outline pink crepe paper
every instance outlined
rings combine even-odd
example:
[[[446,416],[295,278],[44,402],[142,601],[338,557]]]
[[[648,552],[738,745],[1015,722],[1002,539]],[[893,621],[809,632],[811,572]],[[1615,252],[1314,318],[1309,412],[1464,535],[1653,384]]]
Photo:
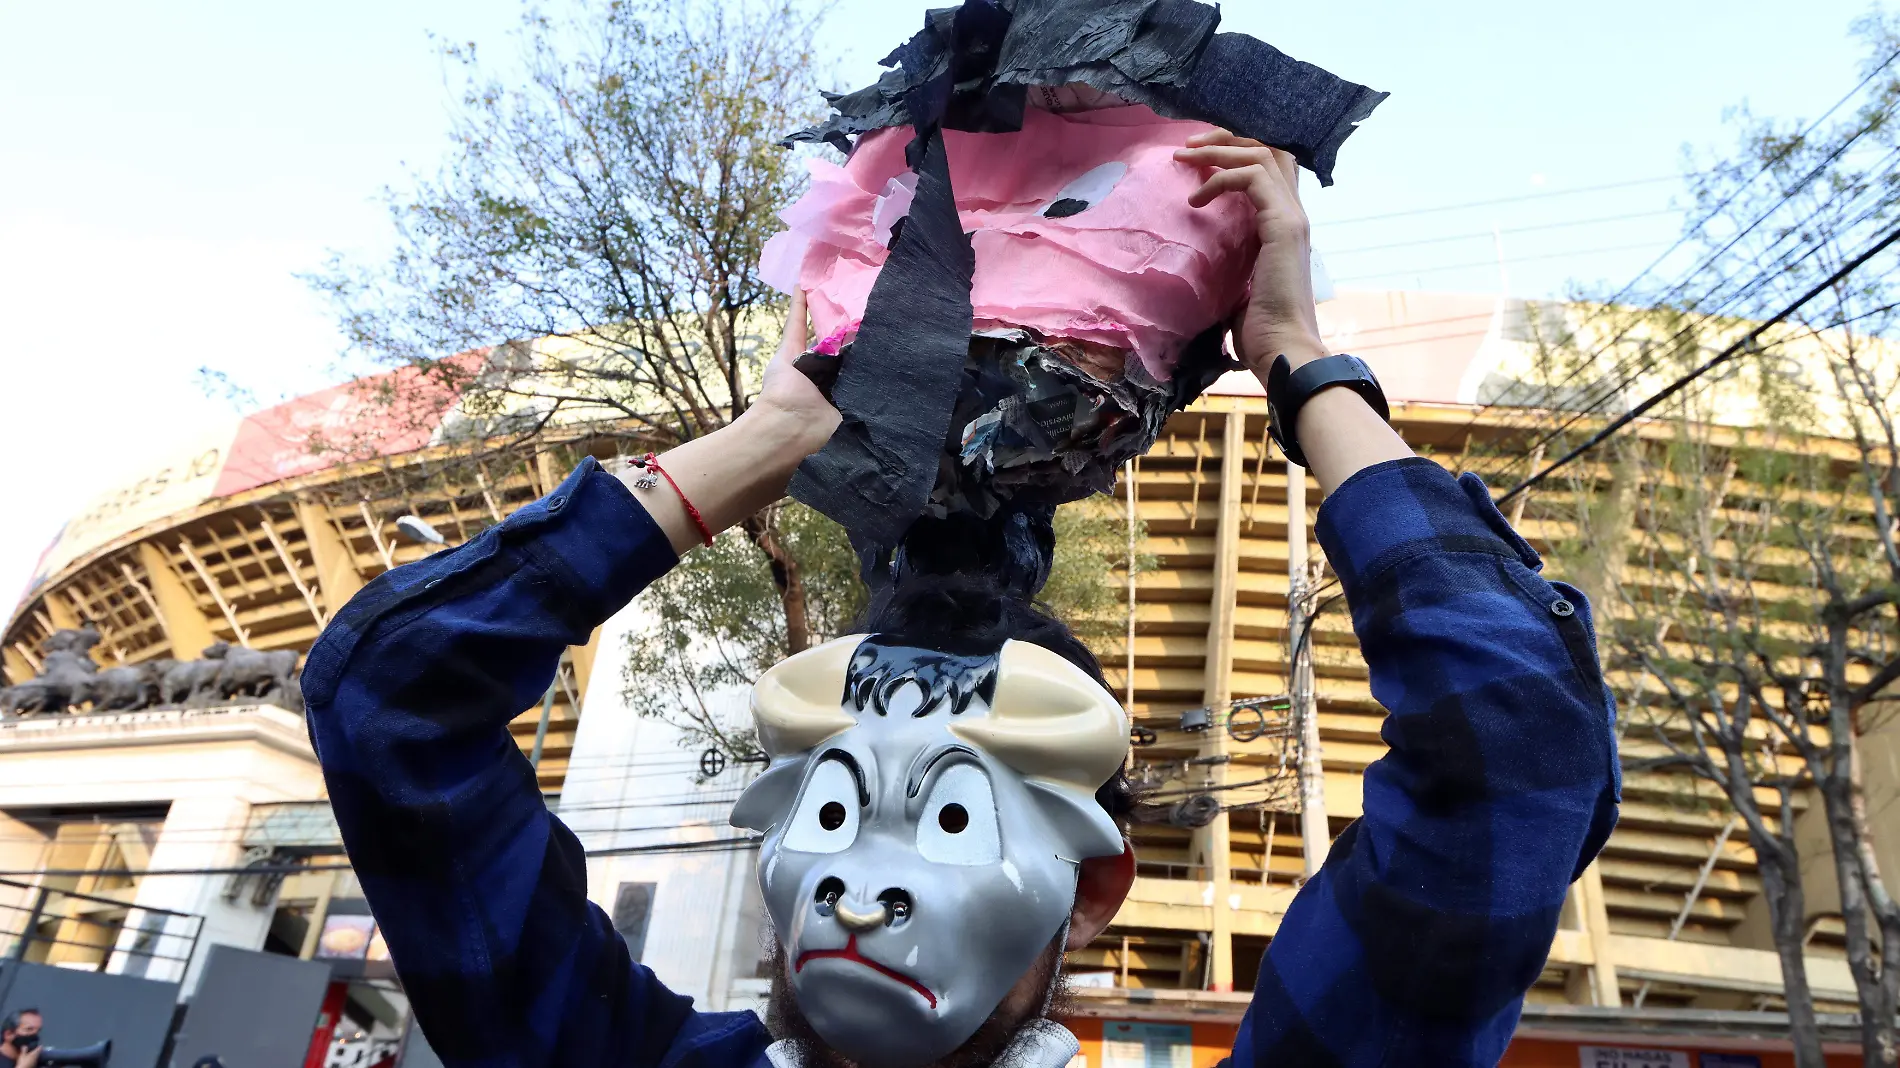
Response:
[[[841,325],[820,341],[813,351],[825,356],[835,356],[839,354],[847,341],[854,336],[861,325],[859,321],[853,321]]]
[[[1017,134],[944,134],[960,213],[977,257],[972,296],[977,322],[1028,328],[1043,334],[1133,349],[1153,377],[1165,381],[1186,343],[1227,318],[1245,297],[1250,265],[1257,252],[1253,204],[1242,194],[1230,194],[1199,210],[1187,203],[1207,173],[1171,158],[1193,135],[1212,129],[1208,124],[1162,119],[1146,107],[1134,106],[1064,114],[1031,109]],[[761,266],[762,278],[784,291],[804,287],[817,331],[828,338],[855,330],[888,251],[883,239],[907,189],[892,183],[908,174],[904,153],[913,131],[898,127],[866,135],[845,167],[814,159],[811,190],[781,216],[789,228],[769,242]],[[1106,197],[1075,216],[1051,219],[1041,214],[1070,183],[1104,163],[1124,162],[1129,170]]]

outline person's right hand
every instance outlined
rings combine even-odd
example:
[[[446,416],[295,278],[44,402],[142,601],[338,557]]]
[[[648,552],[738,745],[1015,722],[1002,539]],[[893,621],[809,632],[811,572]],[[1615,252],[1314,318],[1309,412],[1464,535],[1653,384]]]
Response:
[[[17,1059],[15,1068],[36,1068],[44,1046],[36,1046],[32,1049],[25,1052]]]
[[[824,447],[842,420],[837,410],[812,381],[794,365],[806,348],[809,335],[803,293],[794,295],[782,345],[765,370],[758,396],[737,420],[711,434],[681,444],[661,457],[666,479],[643,488],[641,474],[632,468],[619,476],[662,529],[676,553],[682,555],[706,540],[706,533],[717,534],[781,500],[798,465]],[[699,514],[696,522],[683,504],[690,501]]]
[[[786,426],[795,429],[793,448],[802,449],[801,456],[811,454],[824,446],[841,421],[841,415],[816,384],[794,365],[808,347],[810,334],[806,296],[802,290],[794,290],[781,345],[764,372],[761,389],[754,408],[787,416]]]
[[[1274,359],[1283,352],[1295,366],[1327,355],[1319,330],[1312,282],[1310,225],[1298,196],[1298,168],[1291,155],[1254,140],[1218,130],[1192,137],[1187,147],[1174,153],[1177,161],[1215,169],[1200,189],[1189,198],[1192,205],[1200,208],[1229,193],[1243,193],[1254,203],[1261,250],[1252,274],[1252,292],[1235,328],[1235,345],[1239,359],[1263,381]]]
[[[1312,285],[1309,221],[1299,200],[1297,165],[1290,155],[1222,130],[1194,137],[1175,159],[1215,169],[1189,202],[1200,208],[1229,193],[1245,193],[1254,204],[1261,249],[1252,278],[1252,293],[1234,330],[1236,354],[1264,385],[1274,360],[1283,353],[1294,367],[1329,355],[1320,334]],[[1411,449],[1363,399],[1348,389],[1326,389],[1313,396],[1301,410],[1297,426],[1291,428],[1324,492],[1329,494],[1355,473],[1377,463],[1413,456]]]

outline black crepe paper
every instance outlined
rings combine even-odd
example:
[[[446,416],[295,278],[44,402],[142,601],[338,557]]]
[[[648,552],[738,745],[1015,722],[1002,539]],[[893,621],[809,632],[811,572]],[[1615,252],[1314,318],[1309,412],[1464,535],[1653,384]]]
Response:
[[[846,526],[871,575],[883,572],[918,517],[982,524],[1000,515],[1016,544],[1047,541],[1053,505],[1109,487],[1115,466],[1149,449],[1169,415],[1190,403],[1227,367],[1218,326],[1189,346],[1170,383],[1087,383],[1069,374],[1077,396],[1123,396],[1134,415],[1061,441],[1036,439],[1036,419],[1015,419],[1010,463],[965,463],[962,438],[972,419],[1007,401],[1054,411],[1060,369],[1044,363],[1035,374],[996,374],[999,358],[1033,361],[1043,338],[1000,344],[993,338],[972,338],[974,254],[959,222],[941,130],[1010,133],[1021,129],[1031,88],[1083,84],[1171,118],[1209,122],[1289,152],[1329,186],[1340,145],[1387,95],[1345,80],[1244,35],[1218,33],[1219,9],[1193,0],[968,0],[960,7],[929,11],[924,29],[884,59],[889,71],[874,85],[846,95],[827,94],[834,114],[786,142],[825,142],[848,154],[861,134],[897,125],[915,128],[908,161],[920,176],[911,210],[873,287],[859,331],[838,362],[831,395],[844,420],[828,446],[799,468],[791,494]]]
[[[974,314],[970,293],[975,255],[961,227],[951,188],[947,155],[940,136],[928,137],[915,198],[902,234],[876,280],[850,358],[842,360],[832,397],[844,420],[824,449],[803,463],[791,482],[791,495],[844,525],[856,541],[894,546],[927,504],[957,393]]]
[[[962,7],[930,11],[923,30],[883,60],[891,69],[875,85],[830,99],[835,112],[826,121],[793,135],[789,141],[826,142],[848,153],[857,135],[886,127],[934,125],[968,132],[1008,132],[1020,129],[1027,87],[1083,83],[1171,118],[1206,121],[1287,151],[1330,186],[1339,147],[1388,95],[1338,77],[1243,34],[1218,33],[1219,9],[1191,0],[969,0]],[[952,98],[926,107],[927,115],[913,110],[913,90],[949,79]]]

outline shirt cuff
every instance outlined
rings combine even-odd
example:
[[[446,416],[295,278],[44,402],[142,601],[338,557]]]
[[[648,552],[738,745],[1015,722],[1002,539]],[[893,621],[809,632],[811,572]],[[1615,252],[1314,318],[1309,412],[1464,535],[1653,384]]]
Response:
[[[622,481],[606,472],[594,458],[588,456],[553,493],[517,511],[496,530],[504,542],[522,551],[562,587],[561,593],[596,626],[615,613],[644,588],[678,564],[678,558],[666,535]]]
[[[1483,481],[1470,473],[1457,480],[1431,459],[1412,457],[1373,465],[1354,474],[1325,501],[1319,511],[1315,534],[1349,597],[1378,580],[1388,570],[1415,555],[1438,552],[1482,552],[1516,559],[1533,571],[1541,569],[1541,558],[1498,511]]]

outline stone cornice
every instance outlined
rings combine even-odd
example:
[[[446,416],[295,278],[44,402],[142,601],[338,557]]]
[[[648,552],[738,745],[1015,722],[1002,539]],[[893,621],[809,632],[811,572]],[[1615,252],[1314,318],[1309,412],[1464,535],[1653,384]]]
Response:
[[[18,753],[105,749],[233,741],[254,742],[314,764],[315,759],[301,715],[273,705],[250,705],[199,709],[169,709],[116,713],[47,715],[0,720],[0,757]]]

